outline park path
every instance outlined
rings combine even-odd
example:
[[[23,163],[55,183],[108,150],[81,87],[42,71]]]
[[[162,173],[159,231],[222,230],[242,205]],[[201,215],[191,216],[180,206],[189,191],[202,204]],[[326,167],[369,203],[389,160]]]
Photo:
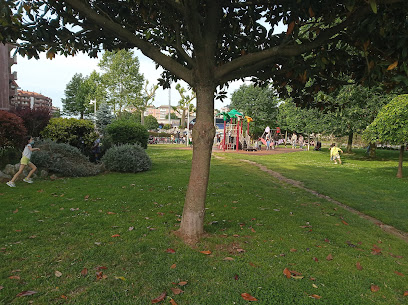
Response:
[[[248,160],[244,159],[240,159],[240,161],[248,163],[259,168],[260,170],[265,172],[277,179],[283,182],[298,188],[337,205],[350,212],[357,215],[362,218],[367,220],[380,227],[384,231],[395,236],[408,243],[408,233],[401,231],[390,225],[386,224],[379,220],[363,213],[340,202],[326,195],[320,193],[314,190],[308,188],[304,186],[302,182],[296,180],[290,179],[284,176],[279,173],[272,170],[261,164]],[[214,156],[217,158],[223,159],[223,157],[219,156]]]

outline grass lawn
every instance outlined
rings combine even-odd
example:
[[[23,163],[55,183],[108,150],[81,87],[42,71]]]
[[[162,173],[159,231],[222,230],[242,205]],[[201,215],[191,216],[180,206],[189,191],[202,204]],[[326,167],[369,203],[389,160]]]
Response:
[[[286,177],[303,182],[306,187],[317,191],[332,198],[408,233],[408,168],[408,153],[406,153],[404,162],[405,166],[404,171],[405,177],[401,179],[396,178],[399,151],[377,150],[377,158],[373,160],[366,157],[364,149],[356,149],[353,154],[342,154],[343,165],[335,165],[329,161],[329,152],[327,148],[320,151],[298,151],[293,153],[270,156],[256,156],[237,154],[225,154],[225,157],[233,159],[246,159],[254,161],[282,174]]]
[[[31,185],[19,182],[14,190],[4,184],[0,186],[0,304],[149,304],[163,293],[168,294],[160,304],[249,304],[240,294],[247,293],[257,299],[253,304],[408,304],[408,281],[408,244],[384,232],[374,225],[324,200],[278,181],[253,166],[236,160],[240,155],[225,154],[225,159],[213,159],[207,202],[205,229],[208,234],[196,248],[188,247],[170,233],[178,227],[188,180],[192,151],[170,149],[165,146],[152,146],[147,150],[153,161],[152,171],[135,174],[106,174],[95,177],[48,180],[37,180]],[[323,165],[328,159],[326,154],[299,153],[257,157],[255,161],[267,164],[285,174],[307,179],[315,167],[331,172],[313,180],[308,187],[317,189],[342,202],[334,181],[323,177],[360,176],[368,180],[360,182],[364,188],[377,189],[377,180],[367,178],[355,164],[362,161],[346,158],[343,167],[330,168]],[[401,187],[406,187],[406,180],[394,180],[394,163],[390,164],[390,178],[381,182],[392,186],[403,202]],[[384,174],[374,167],[370,169],[373,177]],[[22,291],[36,291],[33,295],[17,297]]]

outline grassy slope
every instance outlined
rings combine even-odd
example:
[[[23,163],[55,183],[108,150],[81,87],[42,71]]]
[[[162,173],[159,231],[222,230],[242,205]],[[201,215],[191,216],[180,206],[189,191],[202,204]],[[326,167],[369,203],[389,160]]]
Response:
[[[26,304],[30,299],[35,304],[147,304],[165,290],[179,304],[248,304],[239,294],[247,292],[259,299],[257,304],[402,304],[404,291],[408,289],[405,278],[394,271],[408,275],[408,245],[383,232],[375,226],[327,202],[288,186],[249,166],[233,160],[213,160],[208,196],[205,230],[210,234],[194,249],[188,248],[170,234],[178,225],[188,180],[192,152],[180,150],[168,150],[163,147],[152,147],[148,151],[154,162],[153,171],[136,174],[109,174],[90,178],[62,179],[55,181],[37,181],[32,185],[19,183],[16,190],[0,185],[0,286],[4,287],[0,292],[0,304]],[[303,274],[303,279],[287,279],[282,272],[285,267]],[[105,266],[106,279],[96,280],[95,269],[99,266]],[[15,298],[22,290],[33,290],[39,292],[32,296]],[[372,255],[373,244],[381,248],[381,255]],[[170,288],[180,287],[185,292],[176,296]],[[381,289],[374,293],[369,290],[373,283]],[[88,268],[88,275],[84,277],[79,274],[83,268]],[[320,300],[311,299],[312,293],[321,296]],[[202,254],[203,249],[213,251],[210,255]],[[176,286],[181,281],[188,281],[186,286]],[[166,253],[168,248],[175,249],[175,254]],[[363,266],[363,271],[356,268],[357,261]],[[56,269],[63,274],[60,278],[55,276]],[[9,279],[13,275],[18,275],[21,279]],[[334,260],[326,259],[330,253]],[[223,259],[231,256],[233,261]]]

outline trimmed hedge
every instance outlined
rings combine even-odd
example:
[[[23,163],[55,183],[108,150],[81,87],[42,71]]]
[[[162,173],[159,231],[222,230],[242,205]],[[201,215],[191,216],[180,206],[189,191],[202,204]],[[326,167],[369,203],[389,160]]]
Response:
[[[131,172],[133,173],[150,170],[152,164],[150,159],[145,150],[138,145],[123,144],[125,145],[114,146],[107,150],[105,154],[102,159],[102,161],[107,169],[112,171],[123,172]]]
[[[104,129],[110,139],[113,145],[130,144],[138,144],[144,148],[147,148],[148,138],[149,138],[149,134],[146,128],[140,124],[133,121],[127,120],[116,120],[110,124]]]

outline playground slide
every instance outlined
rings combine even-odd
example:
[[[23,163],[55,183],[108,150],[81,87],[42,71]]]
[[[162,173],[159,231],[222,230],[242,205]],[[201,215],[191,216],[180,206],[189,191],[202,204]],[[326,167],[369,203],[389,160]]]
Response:
[[[261,142],[265,145],[267,145],[267,143],[265,139],[264,138],[260,138]]]

